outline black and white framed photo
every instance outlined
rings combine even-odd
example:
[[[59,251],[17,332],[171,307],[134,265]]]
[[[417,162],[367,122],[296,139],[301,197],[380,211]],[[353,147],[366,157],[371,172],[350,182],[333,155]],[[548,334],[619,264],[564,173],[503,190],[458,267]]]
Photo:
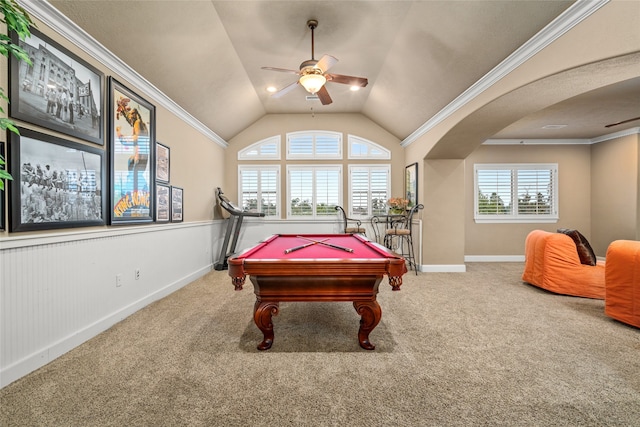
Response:
[[[168,183],[170,180],[170,148],[167,146],[159,142],[156,142],[156,178],[157,182]]]
[[[9,231],[14,232],[104,225],[106,200],[104,188],[106,172],[106,165],[104,151],[97,147],[78,143],[27,129],[19,128],[20,135],[11,132],[9,164],[13,178],[9,186],[10,210]]]
[[[171,202],[171,190],[169,185],[161,184],[156,184],[156,222],[170,222]]]
[[[5,191],[0,191],[0,231],[5,230],[5,202],[4,204],[5,196]],[[0,141],[0,156],[6,161],[7,158],[4,147],[5,147],[5,143],[2,141]],[[6,181],[8,186],[9,181]]]
[[[152,222],[155,212],[154,206],[155,174],[155,107],[144,99],[112,78],[110,78],[109,103],[109,115],[111,142],[110,147],[111,197],[110,224],[123,224]]]
[[[183,189],[179,187],[171,186],[171,222],[183,222]]]
[[[17,119],[104,146],[103,104],[104,74],[99,71],[37,30],[31,30],[31,36],[21,41],[15,32],[11,36],[13,44],[18,44],[27,52],[32,61],[31,65],[24,61],[19,61],[10,54],[10,94],[9,115],[13,118]]]

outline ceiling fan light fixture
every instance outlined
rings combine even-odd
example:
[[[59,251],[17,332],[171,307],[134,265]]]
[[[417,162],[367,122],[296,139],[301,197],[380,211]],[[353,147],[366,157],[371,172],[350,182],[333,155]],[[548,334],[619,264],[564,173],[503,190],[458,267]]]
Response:
[[[308,92],[315,95],[322,87],[327,81],[320,69],[313,69],[319,71],[317,72],[306,73],[300,77],[299,82]]]

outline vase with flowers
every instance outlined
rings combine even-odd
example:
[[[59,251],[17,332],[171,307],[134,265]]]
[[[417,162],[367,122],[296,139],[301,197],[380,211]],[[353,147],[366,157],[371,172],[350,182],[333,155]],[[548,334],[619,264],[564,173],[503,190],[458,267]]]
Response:
[[[395,214],[405,214],[409,201],[403,198],[390,198],[387,202],[389,209],[390,213]]]

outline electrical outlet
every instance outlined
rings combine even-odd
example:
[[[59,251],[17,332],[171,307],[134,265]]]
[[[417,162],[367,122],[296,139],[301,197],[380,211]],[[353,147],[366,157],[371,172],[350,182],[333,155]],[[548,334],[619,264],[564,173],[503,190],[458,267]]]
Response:
[[[134,273],[135,280],[139,280],[140,278],[140,270],[141,269],[137,268]]]
[[[118,287],[122,286],[122,274],[117,274],[116,277],[116,287]]]

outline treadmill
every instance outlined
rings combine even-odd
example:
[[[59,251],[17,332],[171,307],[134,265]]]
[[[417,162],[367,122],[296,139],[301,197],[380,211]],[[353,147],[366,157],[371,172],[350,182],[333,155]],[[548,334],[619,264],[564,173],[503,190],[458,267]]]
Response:
[[[218,260],[214,266],[214,269],[219,271],[228,269],[228,258],[235,253],[238,239],[244,217],[263,217],[266,215],[261,212],[247,212],[234,205],[223,193],[219,186],[216,190],[216,196],[219,203],[222,208],[229,213],[229,217],[227,221],[227,227],[224,240]]]

